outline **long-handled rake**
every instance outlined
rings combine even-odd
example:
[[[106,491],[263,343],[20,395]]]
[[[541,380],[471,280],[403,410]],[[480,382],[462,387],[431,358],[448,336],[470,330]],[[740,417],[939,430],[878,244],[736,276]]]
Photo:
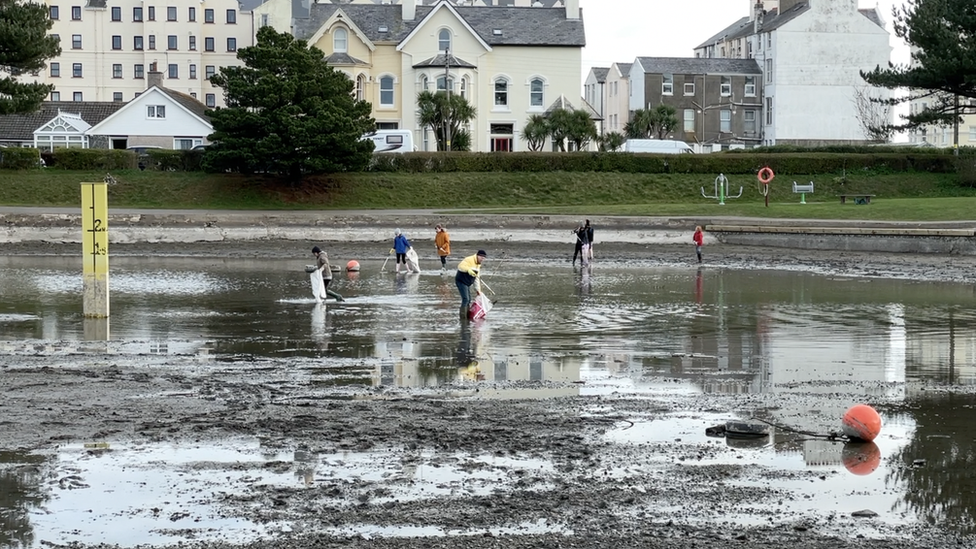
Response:
[[[386,265],[390,257],[394,252],[395,250],[391,248],[389,253],[383,264],[381,268],[381,272],[384,272],[385,268]]]

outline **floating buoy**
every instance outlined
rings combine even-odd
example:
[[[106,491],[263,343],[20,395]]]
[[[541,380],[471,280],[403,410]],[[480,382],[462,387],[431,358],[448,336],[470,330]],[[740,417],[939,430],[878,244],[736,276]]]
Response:
[[[351,260],[347,263],[346,267],[347,271],[352,272],[356,272],[360,270],[360,265],[358,261],[354,260]]]
[[[879,447],[873,442],[846,443],[842,450],[842,461],[846,469],[853,474],[860,476],[868,475],[874,472],[879,466],[881,462],[881,452]]]
[[[844,434],[852,438],[860,439],[866,441],[872,441],[880,434],[881,426],[881,419],[879,414],[873,407],[862,404],[858,404],[848,409],[844,415],[842,421],[842,429]]]

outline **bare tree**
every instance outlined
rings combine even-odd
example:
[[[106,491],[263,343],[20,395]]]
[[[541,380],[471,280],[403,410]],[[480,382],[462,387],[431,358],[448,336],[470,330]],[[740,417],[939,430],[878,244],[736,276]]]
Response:
[[[880,96],[880,88],[862,86],[856,87],[853,100],[858,121],[866,138],[870,140],[885,143],[890,141],[894,132],[892,125],[892,107],[890,101]]]

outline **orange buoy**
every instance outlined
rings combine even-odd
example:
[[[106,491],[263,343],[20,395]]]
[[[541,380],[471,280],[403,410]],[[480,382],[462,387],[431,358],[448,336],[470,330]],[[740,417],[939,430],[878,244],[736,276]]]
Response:
[[[355,272],[360,270],[360,265],[357,260],[356,262],[355,260],[351,260],[347,263],[346,267],[347,271],[351,272]]]
[[[873,442],[852,442],[844,445],[842,452],[842,461],[846,469],[853,474],[860,476],[868,475],[874,472],[879,466],[881,462],[881,452],[879,447]]]
[[[866,441],[873,441],[880,433],[882,423],[880,416],[876,410],[870,406],[862,404],[858,404],[849,408],[842,418],[842,429],[845,435]]]

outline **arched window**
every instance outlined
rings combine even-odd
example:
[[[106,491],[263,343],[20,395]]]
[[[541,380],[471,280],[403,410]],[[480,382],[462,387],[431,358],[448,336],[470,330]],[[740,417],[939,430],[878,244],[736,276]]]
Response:
[[[542,80],[537,78],[530,81],[530,107],[542,107],[544,103],[544,84]]]
[[[425,75],[424,74],[421,78],[421,84],[420,82],[421,91],[427,91],[429,88],[429,78]]]
[[[441,75],[436,80],[437,92],[449,91],[453,93],[454,89],[454,80],[451,76],[446,78],[446,86],[445,83],[445,76]]]
[[[385,76],[380,78],[380,105],[385,106],[394,106],[394,78],[391,76]]]
[[[356,80],[356,90],[355,94],[356,100],[360,101],[365,100],[366,76],[363,74],[359,74]]]
[[[494,106],[508,106],[508,81],[499,77],[494,83]]]
[[[348,48],[348,34],[346,30],[342,28],[337,28],[333,34],[334,41],[333,50],[335,52],[347,52]]]
[[[451,32],[447,29],[442,29],[438,35],[438,48],[440,52],[450,51],[451,47]]]
[[[467,89],[468,81],[467,77],[462,77],[462,78],[460,82],[460,96],[465,99],[467,99]]]

